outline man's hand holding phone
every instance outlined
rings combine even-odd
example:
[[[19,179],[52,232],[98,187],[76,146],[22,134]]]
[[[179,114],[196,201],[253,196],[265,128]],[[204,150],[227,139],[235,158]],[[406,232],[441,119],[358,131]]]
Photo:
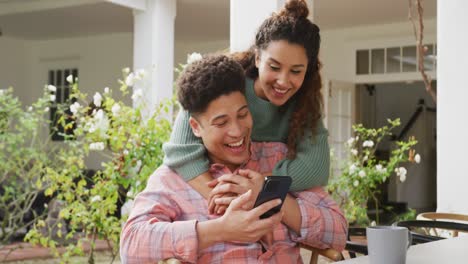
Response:
[[[220,231],[218,232],[224,241],[255,242],[263,238],[268,237],[272,239],[271,235],[276,225],[281,224],[282,213],[278,213],[266,219],[261,219],[260,216],[272,208],[280,204],[280,199],[274,199],[249,210],[244,209],[247,203],[253,203],[254,199],[252,191],[250,190],[234,199],[227,209],[225,214],[219,218],[215,219]],[[205,224],[201,221],[198,225],[201,227]]]

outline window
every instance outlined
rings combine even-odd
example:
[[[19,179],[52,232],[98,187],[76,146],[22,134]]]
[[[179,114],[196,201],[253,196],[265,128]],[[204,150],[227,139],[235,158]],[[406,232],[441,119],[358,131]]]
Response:
[[[55,95],[55,100],[52,104],[50,108],[50,122],[51,120],[50,131],[51,137],[53,141],[63,141],[65,135],[73,135],[73,130],[75,128],[65,130],[64,126],[58,123],[59,119],[59,110],[63,111],[70,118],[66,118],[69,123],[72,119],[72,114],[68,106],[74,102],[70,98],[71,90],[71,86],[65,79],[70,75],[72,75],[74,79],[78,77],[78,69],[73,68],[71,69],[54,69],[48,71],[48,83],[55,86],[57,88],[55,92],[51,92],[51,94]],[[66,107],[62,109],[57,108],[61,105]]]
[[[361,49],[356,51],[356,75],[369,75],[395,73],[404,73],[417,72],[418,57],[415,45],[409,46],[393,47],[369,49]],[[434,43],[425,45],[424,69],[428,71],[435,71],[436,67],[436,51]]]

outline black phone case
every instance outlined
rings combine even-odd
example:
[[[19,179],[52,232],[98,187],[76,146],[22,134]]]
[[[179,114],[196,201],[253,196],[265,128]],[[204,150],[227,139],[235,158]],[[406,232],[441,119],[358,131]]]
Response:
[[[285,198],[289,190],[292,180],[290,176],[267,176],[261,191],[260,192],[255,203],[254,208],[264,203],[274,199],[280,198],[282,202],[281,204],[271,209],[260,216],[261,219],[267,218],[279,212],[280,211]]]

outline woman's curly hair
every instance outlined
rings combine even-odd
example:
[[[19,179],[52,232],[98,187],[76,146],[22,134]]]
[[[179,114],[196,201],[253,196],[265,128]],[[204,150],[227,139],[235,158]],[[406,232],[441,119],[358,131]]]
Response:
[[[288,157],[292,159],[296,154],[296,144],[304,135],[304,130],[309,126],[312,131],[312,135],[316,135],[318,125],[322,116],[323,104],[323,97],[321,93],[322,83],[320,73],[321,64],[318,58],[320,43],[319,27],[313,23],[307,18],[309,11],[305,0],[289,0],[282,9],[278,13],[274,13],[262,23],[256,34],[255,43],[248,51],[233,54],[233,57],[241,64],[245,71],[247,76],[255,80],[259,76],[258,69],[255,65],[255,50],[260,51],[266,49],[271,42],[276,41],[285,40],[290,43],[300,45],[305,48],[308,61],[308,66],[303,83],[292,99],[297,100],[289,125],[288,142]]]

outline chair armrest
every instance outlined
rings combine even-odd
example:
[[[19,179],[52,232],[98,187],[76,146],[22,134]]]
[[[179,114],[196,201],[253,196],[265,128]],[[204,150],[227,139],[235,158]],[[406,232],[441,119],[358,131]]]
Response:
[[[317,248],[306,244],[300,243],[299,246],[308,250],[311,250],[312,252],[316,252],[317,254],[325,257],[331,260],[336,261],[343,260],[343,255],[339,251],[330,248],[324,249]]]

